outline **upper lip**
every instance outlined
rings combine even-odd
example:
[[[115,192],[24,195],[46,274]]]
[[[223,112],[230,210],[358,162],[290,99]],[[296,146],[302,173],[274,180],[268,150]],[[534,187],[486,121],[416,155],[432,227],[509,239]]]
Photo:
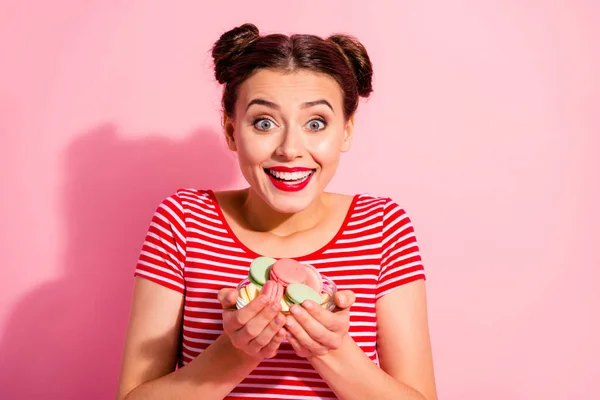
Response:
[[[295,172],[304,172],[311,171],[315,170],[313,168],[297,167],[277,166],[267,168],[266,169],[279,172],[286,172],[290,173]]]

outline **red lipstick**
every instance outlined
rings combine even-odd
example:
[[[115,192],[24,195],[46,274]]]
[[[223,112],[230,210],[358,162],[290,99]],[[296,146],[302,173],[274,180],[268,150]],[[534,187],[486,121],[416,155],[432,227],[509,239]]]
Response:
[[[267,169],[279,172],[290,172],[288,173],[295,172],[305,172],[314,170],[312,168],[298,167],[275,166],[274,166]]]
[[[277,166],[266,169],[265,168],[265,172],[270,179],[273,184],[277,189],[288,192],[296,192],[301,190],[305,188],[308,184],[312,178],[314,174],[314,169],[302,167],[294,167]],[[284,173],[303,172],[311,172],[305,179],[293,181],[288,181],[281,179],[279,179],[272,175],[269,171],[280,172]]]

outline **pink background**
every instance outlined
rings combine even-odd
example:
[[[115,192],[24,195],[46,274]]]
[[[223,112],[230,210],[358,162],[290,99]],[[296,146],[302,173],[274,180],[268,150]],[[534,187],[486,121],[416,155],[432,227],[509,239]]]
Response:
[[[233,156],[226,151],[220,132],[218,86],[213,80],[208,49],[222,31],[251,20],[264,32],[354,33],[367,45],[375,66],[375,94],[359,109],[355,147],[344,158],[331,190],[392,196],[406,208],[414,220],[427,268],[431,327],[440,399],[491,400],[599,398],[600,359],[600,246],[598,242],[600,221],[600,34],[598,1],[434,1],[368,2],[274,1],[216,2],[209,6],[200,1],[1,1],[0,6],[0,222],[0,399],[113,399],[132,284],[133,267],[152,211],[161,199],[182,185],[225,190],[243,184]]]

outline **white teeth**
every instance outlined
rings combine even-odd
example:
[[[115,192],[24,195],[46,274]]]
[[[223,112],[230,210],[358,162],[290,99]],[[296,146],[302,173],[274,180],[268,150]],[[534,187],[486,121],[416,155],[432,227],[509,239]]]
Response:
[[[284,172],[276,171],[269,169],[269,173],[275,177],[282,180],[291,181],[301,180],[307,178],[312,172],[311,170],[302,172]]]

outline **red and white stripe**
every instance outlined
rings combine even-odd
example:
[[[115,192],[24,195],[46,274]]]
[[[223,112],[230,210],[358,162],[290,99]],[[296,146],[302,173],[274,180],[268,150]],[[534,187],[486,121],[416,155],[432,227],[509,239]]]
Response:
[[[179,364],[184,366],[200,354],[222,333],[222,309],[216,297],[222,287],[234,287],[247,276],[249,263],[259,255],[244,246],[235,236],[226,221],[212,191],[182,189],[163,201],[154,214],[140,254],[135,274],[177,291],[185,296],[182,345]],[[413,228],[406,212],[390,199],[367,195],[356,195],[342,227],[330,243],[318,251],[295,259],[301,262],[312,264],[322,273],[335,281],[339,289],[353,290],[357,299],[350,312],[350,335],[374,363],[378,363],[376,348],[376,335],[377,329],[375,307],[376,300],[403,284],[425,278],[423,267]],[[290,345],[283,343],[276,357],[264,361],[230,393],[227,398],[242,397],[248,399],[336,399],[335,395],[307,361],[296,356]]]

